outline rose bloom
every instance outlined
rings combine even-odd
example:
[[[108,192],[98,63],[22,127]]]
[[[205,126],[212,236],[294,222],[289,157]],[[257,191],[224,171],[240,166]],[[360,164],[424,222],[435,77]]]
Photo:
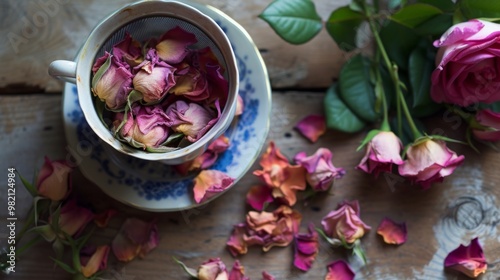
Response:
[[[36,182],[36,186],[38,195],[48,198],[53,201],[59,201],[67,197],[71,189],[71,184],[70,175],[72,168],[64,161],[52,161],[47,157],[45,157],[45,162],[40,171]]]
[[[456,168],[465,160],[463,155],[459,156],[447,147],[445,142],[440,140],[433,140],[429,138],[410,146],[407,151],[407,158],[402,165],[399,166],[399,171],[400,175],[406,177],[412,181],[420,184],[425,189],[430,187],[433,182],[442,182],[445,177],[451,175]]]
[[[403,146],[401,141],[393,132],[381,131],[368,143],[365,155],[359,164],[356,168],[364,171],[364,172],[373,174],[377,177],[382,172],[392,172],[392,164],[401,165],[403,162],[400,153]]]
[[[437,69],[432,74],[431,96],[434,101],[451,103],[461,106],[467,106],[478,102],[491,103],[500,100],[500,60],[500,24],[474,19],[467,22],[456,24],[446,31],[439,40],[434,41],[434,46],[439,48],[436,58]]]
[[[471,126],[474,137],[479,140],[493,142],[500,141],[500,114],[487,109],[484,110],[481,110],[477,112],[474,119],[475,123]]]
[[[321,223],[327,236],[345,241],[350,244],[363,237],[366,231],[372,229],[359,218],[360,213],[358,201],[355,200],[351,202],[345,201],[339,204],[336,210],[330,212],[323,218]]]

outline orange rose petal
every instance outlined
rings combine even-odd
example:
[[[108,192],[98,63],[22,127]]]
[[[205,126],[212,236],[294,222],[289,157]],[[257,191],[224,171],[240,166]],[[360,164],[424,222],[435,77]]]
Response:
[[[388,218],[384,218],[381,222],[377,230],[377,233],[382,236],[385,243],[390,244],[394,244],[399,245],[405,243],[407,239],[407,229],[405,223],[397,223]]]
[[[234,183],[234,179],[223,172],[216,170],[202,170],[194,180],[195,184],[193,189],[194,193],[194,198],[197,203],[201,203],[214,196],[222,192],[228,188]]]

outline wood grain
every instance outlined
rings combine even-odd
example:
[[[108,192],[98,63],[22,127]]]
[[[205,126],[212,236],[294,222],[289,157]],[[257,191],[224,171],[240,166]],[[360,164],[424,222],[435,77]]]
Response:
[[[135,1],[125,0],[108,0],[104,6],[101,1],[95,0],[70,1],[66,0],[35,0],[25,1],[9,0],[0,2],[0,33],[6,38],[0,41],[0,59],[6,67],[0,68],[0,93],[13,93],[42,91],[53,92],[62,91],[62,84],[48,76],[47,71],[49,63],[57,59],[72,60],[89,33],[106,16],[125,5]],[[345,60],[343,53],[324,30],[309,43],[299,46],[294,46],[286,43],[277,36],[265,22],[257,17],[272,0],[244,1],[222,0],[202,0],[198,2],[218,8],[233,18],[248,31],[261,51],[270,73],[270,78],[273,87],[325,88],[338,76],[340,67]],[[314,2],[324,21],[328,18],[330,11],[349,2],[345,0],[335,1],[319,0]]]
[[[466,156],[466,162],[441,184],[435,184],[431,189],[424,191],[396,177],[382,175],[377,179],[354,169],[363,154],[354,152],[364,133],[350,135],[329,130],[315,145],[301,137],[292,127],[303,116],[321,111],[323,94],[303,92],[274,92],[271,130],[267,141],[273,140],[289,159],[301,150],[311,154],[319,147],[329,148],[334,152],[333,164],[347,169],[347,175],[336,182],[329,194],[323,194],[306,201],[301,201],[294,207],[303,214],[302,231],[310,221],[319,226],[320,220],[342,200],[360,200],[362,218],[373,229],[361,240],[368,257],[368,264],[364,266],[344,250],[330,248],[325,242],[321,242],[320,251],[311,271],[304,273],[292,268],[293,247],[274,248],[265,254],[258,247],[251,247],[248,254],[239,258],[251,279],[261,279],[261,271],[266,270],[278,279],[324,279],[327,264],[340,258],[349,259],[357,274],[357,279],[467,279],[443,268],[443,260],[449,251],[477,236],[483,245],[489,266],[488,273],[481,279],[498,279],[500,275],[500,249],[499,242],[500,218],[498,205],[500,190],[496,183],[500,181],[498,153],[483,147],[480,155],[463,146],[451,145],[452,149]],[[84,178],[79,172],[74,172],[74,195],[97,211],[112,207],[122,212],[106,230],[98,230],[92,242],[96,244],[104,244],[112,239],[124,218],[134,216],[146,219],[158,219],[161,242],[159,246],[142,260],[138,259],[126,264],[119,263],[111,256],[106,279],[128,280],[147,279],[190,279],[172,260],[173,255],[194,268],[210,257],[221,257],[229,267],[234,260],[224,247],[233,225],[243,220],[248,209],[243,200],[248,189],[259,182],[250,172],[228,192],[203,208],[173,213],[155,214],[133,209],[109,198],[97,187]],[[0,171],[15,166],[26,178],[32,178],[35,168],[41,165],[43,154],[55,158],[64,158],[66,154],[59,95],[38,94],[21,96],[0,96],[0,136],[1,153]],[[18,262],[18,271],[7,279],[69,279],[68,275],[53,265],[47,255],[51,249],[47,244],[40,244]],[[376,233],[377,224],[386,216],[398,221],[406,221],[408,228],[408,242],[400,246],[385,245]],[[450,130],[448,125],[439,115],[428,121],[436,128],[443,128],[452,135],[458,135],[462,132]],[[26,211],[30,204],[29,196],[18,186],[20,211]],[[0,209],[0,220],[5,221],[5,209]],[[1,226],[0,236],[5,236],[5,227]],[[250,170],[259,168],[256,162]]]

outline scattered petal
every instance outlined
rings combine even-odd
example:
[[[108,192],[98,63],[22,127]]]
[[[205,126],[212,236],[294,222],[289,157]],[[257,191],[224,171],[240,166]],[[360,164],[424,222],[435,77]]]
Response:
[[[265,280],[275,280],[275,277],[274,277],[267,272],[266,271],[262,271],[262,279]]]
[[[107,266],[107,262],[110,248],[107,244],[96,248],[92,248],[88,247],[83,249],[80,253],[81,269],[81,273],[87,278],[92,276],[99,271],[105,270]]]
[[[158,229],[155,221],[148,222],[135,218],[128,218],[122,225],[119,232],[112,241],[112,250],[117,259],[124,262],[127,262],[132,260],[138,256],[142,258],[159,244],[159,240]]]
[[[320,115],[308,115],[301,120],[295,125],[295,129],[296,129],[305,137],[313,143],[317,141],[320,136],[326,132],[326,121],[324,116]]]
[[[307,173],[306,177],[308,184],[312,187],[314,191],[325,191],[329,189],[335,179],[339,179],[343,177],[346,172],[344,168],[337,168],[333,165],[332,160],[333,155],[329,149],[323,148],[319,148],[314,154],[308,157],[305,152],[301,152],[297,154],[294,158],[295,162],[306,169]]]
[[[262,185],[254,185],[256,186],[251,187],[246,196],[246,202],[254,209],[260,211],[264,210],[265,206],[270,203],[273,202],[272,189],[266,186]]]
[[[407,239],[407,229],[405,223],[397,223],[392,220],[388,218],[384,218],[381,222],[377,230],[377,233],[382,236],[385,243],[390,244],[394,244],[399,245],[405,243]]]
[[[59,221],[59,225],[60,229],[70,236],[78,236],[84,229],[89,222],[93,220],[94,215],[91,211],[86,208],[78,206],[75,199],[73,199],[66,202],[63,206],[60,211]]]
[[[319,250],[318,234],[315,230],[314,225],[311,223],[309,226],[307,234],[303,234],[299,233],[295,235],[295,239],[296,243],[294,259],[294,266],[298,268],[303,271],[307,271],[311,268],[314,261]]]
[[[244,241],[244,236],[245,234],[247,229],[246,224],[242,223],[235,225],[234,226],[233,231],[231,236],[226,244],[231,254],[235,257],[241,254],[246,254],[248,250],[247,244],[245,240]]]
[[[233,267],[229,275],[229,280],[251,280],[247,277],[245,277],[245,270],[238,260],[236,260],[233,265]]]
[[[345,261],[341,260],[338,260],[331,263],[327,266],[328,271],[325,280],[353,280],[355,276],[355,274],[350,267]]]
[[[94,222],[98,227],[103,228],[107,227],[111,218],[118,214],[118,211],[114,209],[108,209],[104,211],[95,215],[94,220]]]
[[[478,238],[473,238],[468,246],[461,245],[457,248],[448,254],[444,261],[444,267],[455,270],[463,273],[469,277],[474,278],[478,277],[481,274],[486,272],[487,268],[487,263],[481,246],[479,243]]]
[[[194,180],[195,181],[194,192],[194,198],[197,203],[201,203],[222,192],[233,185],[234,179],[223,172],[216,170],[202,170]]]

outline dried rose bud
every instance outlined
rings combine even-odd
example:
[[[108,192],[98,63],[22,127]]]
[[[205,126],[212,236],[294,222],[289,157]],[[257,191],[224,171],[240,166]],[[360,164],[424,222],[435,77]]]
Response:
[[[201,138],[218,120],[220,116],[220,108],[217,101],[215,104],[216,111],[206,106],[202,106],[196,103],[189,103],[179,100],[169,106],[166,110],[167,115],[172,121],[172,129],[177,132],[183,133],[188,141],[195,142]]]
[[[326,234],[330,237],[345,241],[346,243],[351,244],[363,237],[366,232],[371,229],[371,228],[362,221],[359,216],[360,214],[358,200],[350,202],[345,201],[339,204],[336,210],[329,213],[322,220],[322,225]]]
[[[64,161],[52,161],[47,157],[45,157],[45,161],[40,171],[36,182],[36,186],[38,195],[48,198],[53,201],[59,201],[67,197],[67,196],[71,190],[71,184],[70,175],[72,168]]]
[[[332,153],[329,149],[323,148],[319,148],[314,154],[308,157],[305,152],[301,152],[296,155],[294,159],[296,162],[307,170],[307,173],[306,177],[307,181],[314,191],[325,191],[329,189],[335,179],[339,179],[343,177],[346,173],[343,168],[337,168],[333,165],[332,160]]]

